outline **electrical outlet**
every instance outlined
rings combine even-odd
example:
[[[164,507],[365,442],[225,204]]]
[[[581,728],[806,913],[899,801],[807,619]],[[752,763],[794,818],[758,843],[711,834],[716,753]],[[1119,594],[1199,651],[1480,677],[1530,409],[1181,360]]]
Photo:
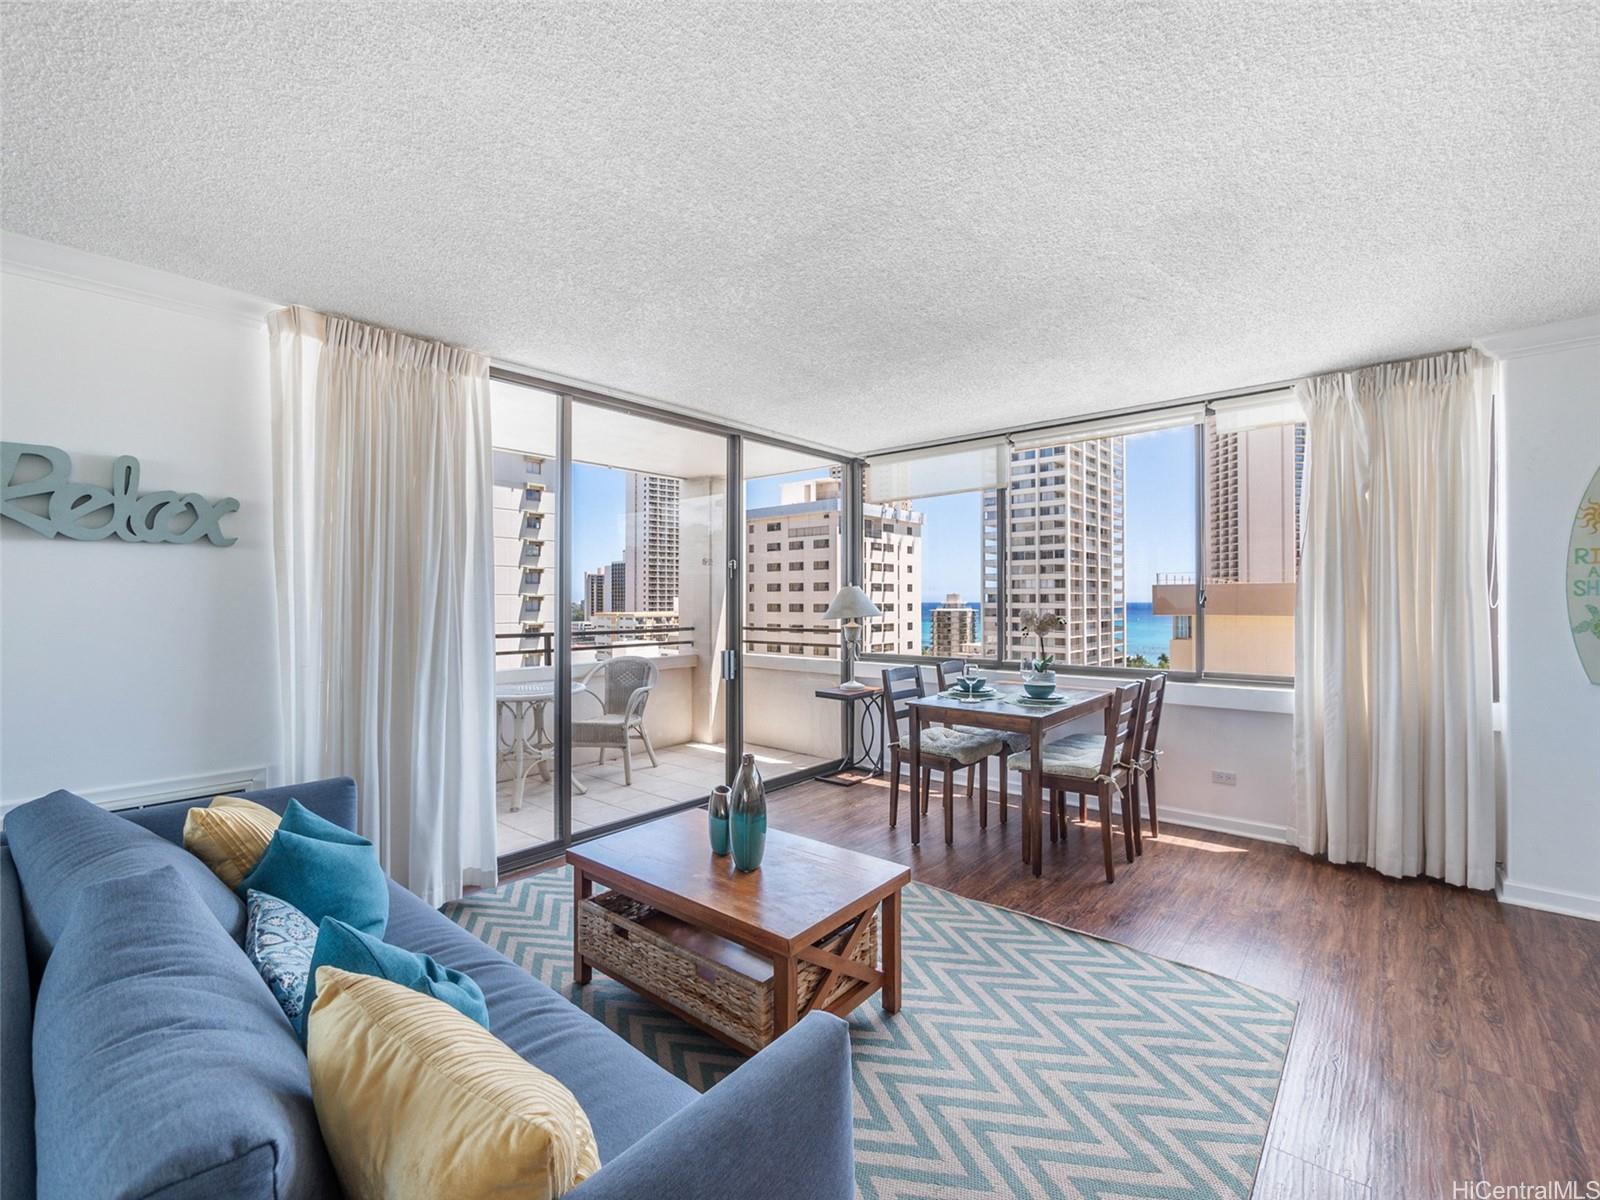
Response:
[[[1214,770],[1210,773],[1213,784],[1227,786],[1235,786],[1237,783],[1237,776],[1235,772],[1229,771]]]

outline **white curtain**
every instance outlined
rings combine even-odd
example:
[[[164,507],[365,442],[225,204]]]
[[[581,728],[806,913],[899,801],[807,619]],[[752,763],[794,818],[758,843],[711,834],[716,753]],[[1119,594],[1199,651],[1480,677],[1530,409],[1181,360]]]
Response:
[[[491,458],[488,361],[480,355],[297,307],[271,314],[276,573],[286,778],[292,781],[349,773],[359,787],[359,831],[375,843],[386,871],[434,906],[496,880],[494,750]]]
[[[1307,420],[1307,465],[1302,504],[1303,546],[1296,615],[1295,843],[1308,853],[1326,853],[1331,862],[1362,862],[1396,878],[1424,874],[1478,889],[1493,887],[1496,861],[1488,592],[1489,432],[1492,365],[1473,350],[1308,379],[1296,386]]]

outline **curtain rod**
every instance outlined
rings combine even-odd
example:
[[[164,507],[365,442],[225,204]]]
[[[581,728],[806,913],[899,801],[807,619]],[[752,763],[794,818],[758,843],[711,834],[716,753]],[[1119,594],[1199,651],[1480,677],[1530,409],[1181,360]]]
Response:
[[[1289,380],[1193,395],[1178,399],[1123,409],[1106,410],[1065,419],[1043,421],[996,431],[878,449],[861,456],[867,458],[884,455],[953,447],[997,436],[1013,438],[1044,430],[1063,428],[1120,417],[1135,417],[1227,399],[1241,398],[1289,389],[1302,379],[1331,374],[1339,374],[1416,361],[1465,351],[1476,347],[1464,346],[1431,352],[1400,359],[1378,361],[1346,367],[1338,367]]]
[[[1136,417],[1178,409],[1222,399],[1239,398],[1285,390],[1297,381],[1291,381],[1220,391],[1124,409],[1104,410],[1068,418],[1041,421],[980,434],[941,439],[874,450],[861,457],[868,458],[885,455],[953,447],[998,436],[1010,439],[1046,430],[1066,428],[1115,418]]]

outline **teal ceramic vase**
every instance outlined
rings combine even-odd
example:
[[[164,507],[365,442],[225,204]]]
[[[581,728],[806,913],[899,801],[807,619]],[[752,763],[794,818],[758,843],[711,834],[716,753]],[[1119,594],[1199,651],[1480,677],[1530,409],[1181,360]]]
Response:
[[[743,872],[755,871],[760,865],[765,849],[767,822],[767,808],[764,783],[751,754],[745,754],[733,786],[729,806],[729,840],[735,868]]]
[[[712,853],[717,856],[728,855],[730,847],[730,805],[731,789],[726,785],[717,785],[712,791],[708,804],[708,817],[709,837]]]

